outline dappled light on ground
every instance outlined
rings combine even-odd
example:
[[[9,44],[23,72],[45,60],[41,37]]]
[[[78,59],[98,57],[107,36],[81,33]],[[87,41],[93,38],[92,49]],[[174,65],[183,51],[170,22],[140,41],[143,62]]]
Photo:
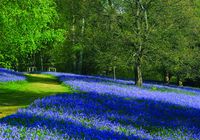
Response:
[[[200,128],[198,124],[200,123],[198,117],[200,110],[189,108],[185,108],[175,105],[156,101],[141,99],[128,99],[112,95],[103,95],[95,93],[75,93],[73,94],[59,95],[47,97],[40,100],[36,100],[31,106],[26,109],[22,109],[16,114],[5,118],[1,120],[2,129],[8,130],[8,125],[10,130],[15,129],[15,134],[7,133],[7,136],[18,135],[20,136],[24,132],[17,128],[22,126],[26,130],[31,131],[30,133],[26,133],[26,138],[31,137],[32,131],[40,131],[41,136],[37,137],[45,138],[52,134],[52,138],[69,138],[104,139],[112,138],[113,139],[162,139],[199,138],[199,132]]]
[[[4,82],[0,83],[0,113],[1,111],[0,117],[3,117],[9,114],[16,112],[18,108],[24,107],[28,105],[34,101],[36,99],[55,94],[60,93],[65,93],[70,92],[69,88],[68,87],[63,85],[58,81],[56,77],[49,75],[31,74],[27,74],[26,77],[26,81],[14,82]]]
[[[168,139],[180,140],[185,139],[200,139],[200,109],[198,100],[200,95],[190,95],[182,93],[182,94],[171,92],[165,92],[153,91],[146,89],[137,88],[132,85],[125,85],[122,83],[117,83],[104,79],[103,81],[96,78],[91,79],[86,77],[73,77],[69,74],[63,74],[55,73],[63,82],[78,90],[78,93],[68,94],[60,94],[47,97],[34,101],[28,108],[19,110],[16,114],[12,115],[0,120],[1,129],[0,130],[0,137],[12,139],[18,138],[27,139],[31,138],[36,139],[106,139],[161,139],[159,140]]]

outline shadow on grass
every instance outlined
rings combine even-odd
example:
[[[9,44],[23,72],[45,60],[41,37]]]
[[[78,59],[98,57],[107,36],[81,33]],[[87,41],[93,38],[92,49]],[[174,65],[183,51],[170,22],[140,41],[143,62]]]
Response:
[[[65,74],[61,74],[57,76],[59,79],[72,80],[77,80],[87,82],[97,82],[95,83],[103,82],[116,84],[127,85],[134,85],[134,82],[132,81],[116,80],[110,78],[100,77],[101,76],[97,77],[93,76],[77,75]]]
[[[57,131],[74,137],[81,138],[83,135],[89,139],[97,137],[97,139],[108,139],[112,138],[117,139],[143,139],[133,134],[129,137],[125,135],[125,132],[120,133],[113,131],[114,125],[126,128],[125,131],[131,130],[131,128],[135,128],[144,130],[143,133],[154,135],[163,132],[163,135],[171,136],[175,136],[175,140],[180,135],[188,136],[190,138],[195,138],[200,139],[200,109],[185,107],[178,105],[161,101],[156,101],[148,99],[129,98],[119,97],[114,95],[104,94],[100,94],[93,92],[91,93],[84,93],[64,94],[47,97],[41,100],[39,100],[26,109],[25,113],[19,111],[17,114],[12,115],[0,120],[0,123],[5,123],[14,126],[23,126],[29,128],[35,128],[42,127],[51,131]],[[40,82],[46,84],[52,81],[43,77],[34,78],[29,76],[29,82],[34,83]],[[76,121],[68,118],[71,114],[76,120],[81,118],[91,122],[92,127],[83,125],[81,120]],[[102,122],[109,122],[109,130],[99,130],[98,125]],[[90,78],[88,82],[95,82],[96,80]],[[32,92],[30,96],[35,96]]]
[[[93,76],[80,75],[68,74],[61,74],[57,76],[60,79],[65,79],[65,81],[72,80],[77,80],[85,82],[90,82],[97,83],[101,82],[108,83],[108,82],[112,84],[119,84],[119,86],[134,86],[135,84],[135,82],[133,81],[119,80],[115,80],[111,78],[104,77],[98,76],[97,77]],[[191,87],[181,87],[173,85],[166,85],[161,82],[149,81],[145,81],[145,83],[142,89],[151,90],[157,86],[155,91],[164,92],[172,92],[185,94],[192,95],[199,95],[200,93],[200,89],[195,89]]]
[[[25,76],[27,77],[27,81],[30,83],[37,83],[35,82],[39,83],[37,82],[41,83],[45,83],[47,84],[50,83],[58,84],[62,83],[58,80],[59,79],[55,77],[50,75],[38,74],[30,74],[32,75],[28,74]]]
[[[51,95],[62,93],[67,93],[65,92],[48,92],[39,94],[34,92],[29,92],[31,91],[25,92],[13,90],[4,89],[0,91],[5,93],[1,94],[0,95],[0,106],[26,106],[33,102],[36,99],[41,98],[46,96]]]
[[[12,115],[8,117],[1,120],[0,119],[0,123],[2,121],[12,126],[23,126],[23,127],[36,129],[39,127],[44,129],[44,131],[46,131],[45,129],[47,129],[53,132],[55,131],[60,133],[61,134],[67,135],[74,138],[79,139],[85,137],[85,139],[111,139],[109,138],[116,139],[128,139],[128,136],[124,135],[126,134],[120,134],[115,132],[111,130],[99,130],[94,128],[88,127],[85,126],[80,123],[74,121],[70,119],[65,119],[65,120],[57,118],[53,118],[53,114],[52,113],[52,117],[42,116],[34,116],[31,114],[23,114],[17,113],[19,114]],[[131,138],[132,140],[137,139],[144,140],[146,140],[137,136],[131,135],[133,136],[129,136],[129,139]]]
[[[59,93],[64,93],[69,92],[69,90],[67,86],[66,87],[61,85],[59,84],[61,84],[58,80],[58,79],[52,76],[46,75],[26,75],[27,77],[27,81],[11,82],[4,83],[0,83],[0,106],[26,106],[33,102],[36,99],[41,98],[45,96],[51,95]]]
[[[80,93],[55,95],[56,96],[50,96],[38,101],[33,104],[27,109],[27,113],[19,112],[15,114],[0,120],[0,122],[6,123],[10,125],[17,126],[24,126],[30,128],[37,128],[38,126],[43,127],[51,131],[55,130],[59,132],[66,133],[73,137],[81,137],[81,134],[89,138],[94,138],[95,135],[103,138],[104,139],[114,138],[119,139],[126,139],[131,137],[133,139],[142,139],[133,135],[129,137],[123,133],[114,132],[113,128],[114,125],[127,128],[123,130],[129,131],[132,128],[142,129],[146,131],[144,132],[153,135],[160,132],[164,132],[169,136],[176,136],[180,134],[179,132],[175,132],[180,130],[182,134],[180,135],[188,135],[190,138],[196,135],[197,140],[200,136],[200,118],[199,120],[200,113],[199,109],[190,108],[168,103],[146,99],[142,99],[132,98],[127,100],[126,98],[120,97],[113,95],[111,96],[106,94],[102,95],[92,92],[94,93],[86,93],[82,94]],[[108,124],[108,127],[111,127],[107,130],[99,130],[98,126],[103,123]],[[87,123],[91,121],[92,127],[82,125],[80,118],[83,119],[88,120]],[[68,118],[68,114],[74,116],[78,121]],[[173,132],[175,135],[169,134]],[[46,109],[46,112],[42,111]],[[165,131],[166,129],[167,133]]]

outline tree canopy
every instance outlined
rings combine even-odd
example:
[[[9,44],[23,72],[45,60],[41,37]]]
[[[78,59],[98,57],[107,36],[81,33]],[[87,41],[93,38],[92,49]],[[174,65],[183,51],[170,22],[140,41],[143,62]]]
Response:
[[[56,67],[58,71],[69,72],[83,74],[90,74],[124,78],[135,78],[136,85],[142,86],[143,80],[150,80],[163,81],[168,84],[171,82],[176,82],[180,85],[189,80],[195,81],[200,78],[200,54],[200,42],[199,38],[200,32],[200,2],[197,0],[170,0],[166,1],[160,0],[33,0],[17,0],[13,1],[5,0],[0,0],[0,66],[21,71],[25,71],[28,66],[37,66],[39,71],[43,71],[45,65]]]

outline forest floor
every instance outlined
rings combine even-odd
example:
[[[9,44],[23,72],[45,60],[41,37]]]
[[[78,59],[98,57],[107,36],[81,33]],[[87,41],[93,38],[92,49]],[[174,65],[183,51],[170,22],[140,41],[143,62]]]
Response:
[[[50,75],[38,74],[27,74],[27,79],[26,81],[14,82],[0,83],[0,118],[1,118],[14,113],[20,108],[26,107],[27,106],[31,104],[36,99],[51,95],[62,93],[68,93],[70,92],[70,88],[65,85],[60,83],[56,77]]]
[[[189,88],[171,87],[163,85],[151,84],[144,84],[145,88],[139,88],[133,85],[133,81],[117,80],[99,77],[79,75],[67,73],[50,73],[55,76],[39,74],[28,74],[26,81],[16,82],[8,82],[0,83],[0,110],[2,119],[0,119],[0,139],[8,139],[12,140],[19,139],[103,139],[186,139],[200,139],[200,121],[199,117],[200,113],[200,91],[197,89]],[[53,76],[59,77],[60,81],[59,80]],[[17,111],[15,110],[26,107]]]

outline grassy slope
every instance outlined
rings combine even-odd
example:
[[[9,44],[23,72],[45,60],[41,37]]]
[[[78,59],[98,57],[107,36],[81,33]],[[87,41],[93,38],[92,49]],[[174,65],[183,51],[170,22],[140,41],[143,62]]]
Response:
[[[18,108],[25,107],[34,101],[35,99],[44,97],[45,96],[51,95],[59,93],[69,93],[70,91],[70,87],[65,86],[60,83],[59,82],[56,78],[50,75],[30,74],[32,75],[27,75],[27,81],[20,82],[16,82],[0,83],[0,118],[11,114],[16,112]]]

